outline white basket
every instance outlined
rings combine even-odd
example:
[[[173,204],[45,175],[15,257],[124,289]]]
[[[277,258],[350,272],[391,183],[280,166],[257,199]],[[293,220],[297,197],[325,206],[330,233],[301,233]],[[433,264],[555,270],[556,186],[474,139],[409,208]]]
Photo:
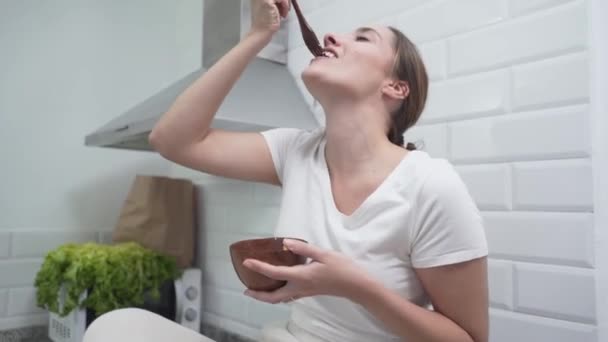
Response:
[[[196,268],[184,269],[182,276],[174,281],[176,300],[176,323],[194,331],[200,332],[202,295],[202,273],[200,269]],[[49,316],[49,338],[54,342],[82,342],[87,326],[87,310],[76,308],[65,317],[61,317],[57,314],[51,312]],[[59,303],[60,309],[62,309],[66,294],[63,285],[60,290]],[[87,296],[86,290],[79,298],[80,303],[85,300]]]
[[[57,313],[50,312],[49,319],[49,338],[55,342],[82,342],[86,326],[86,310],[76,308],[66,316],[61,318]],[[59,303],[60,311],[63,309],[63,304],[65,300],[66,292],[63,286],[60,291]],[[79,297],[79,302],[82,302],[88,296],[86,291]]]

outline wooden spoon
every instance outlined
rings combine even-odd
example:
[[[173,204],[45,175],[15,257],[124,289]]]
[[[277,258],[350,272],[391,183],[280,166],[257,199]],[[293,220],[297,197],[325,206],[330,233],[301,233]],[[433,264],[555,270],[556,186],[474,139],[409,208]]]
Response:
[[[298,4],[297,0],[291,0],[297,15],[304,42],[307,47],[314,56],[323,56],[323,49],[316,35],[309,25],[304,17],[300,8]]]

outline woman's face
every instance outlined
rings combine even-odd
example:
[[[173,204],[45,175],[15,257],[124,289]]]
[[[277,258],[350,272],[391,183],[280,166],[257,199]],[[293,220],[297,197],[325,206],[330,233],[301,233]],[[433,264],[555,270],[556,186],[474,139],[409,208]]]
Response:
[[[378,27],[362,27],[349,34],[329,34],[325,36],[324,41],[326,56],[314,58],[302,74],[303,80],[312,95],[322,102],[327,97],[350,95],[358,98],[373,96],[374,94],[381,95],[381,90],[384,85],[391,81],[392,71],[395,59],[394,44],[394,35],[388,27]]]

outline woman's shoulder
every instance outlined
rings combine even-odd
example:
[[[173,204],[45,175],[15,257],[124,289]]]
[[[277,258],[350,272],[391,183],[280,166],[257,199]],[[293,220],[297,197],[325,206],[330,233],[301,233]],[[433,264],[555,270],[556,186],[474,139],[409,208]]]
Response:
[[[463,191],[468,192],[463,181],[455,167],[448,159],[442,158],[434,157],[423,151],[412,151],[416,155],[415,162],[415,177],[419,184],[419,196],[424,197],[444,196],[454,191],[462,192]]]

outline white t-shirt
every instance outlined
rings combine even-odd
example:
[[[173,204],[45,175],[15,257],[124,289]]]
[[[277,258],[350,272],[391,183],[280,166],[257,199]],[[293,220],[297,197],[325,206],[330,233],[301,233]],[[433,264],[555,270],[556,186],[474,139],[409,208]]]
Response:
[[[271,153],[277,174],[282,184],[282,202],[274,236],[301,238],[318,247],[344,253],[384,285],[412,302],[422,306],[429,306],[429,300],[414,272],[414,268],[424,268],[461,262],[488,255],[487,244],[480,214],[460,177],[446,160],[432,158],[423,151],[411,151],[368,198],[350,215],[344,215],[335,207],[325,155],[325,131],[321,128],[313,131],[279,128],[263,132]],[[293,303],[290,323],[321,341],[376,342],[401,340],[361,306],[343,298],[328,296],[301,298]]]

